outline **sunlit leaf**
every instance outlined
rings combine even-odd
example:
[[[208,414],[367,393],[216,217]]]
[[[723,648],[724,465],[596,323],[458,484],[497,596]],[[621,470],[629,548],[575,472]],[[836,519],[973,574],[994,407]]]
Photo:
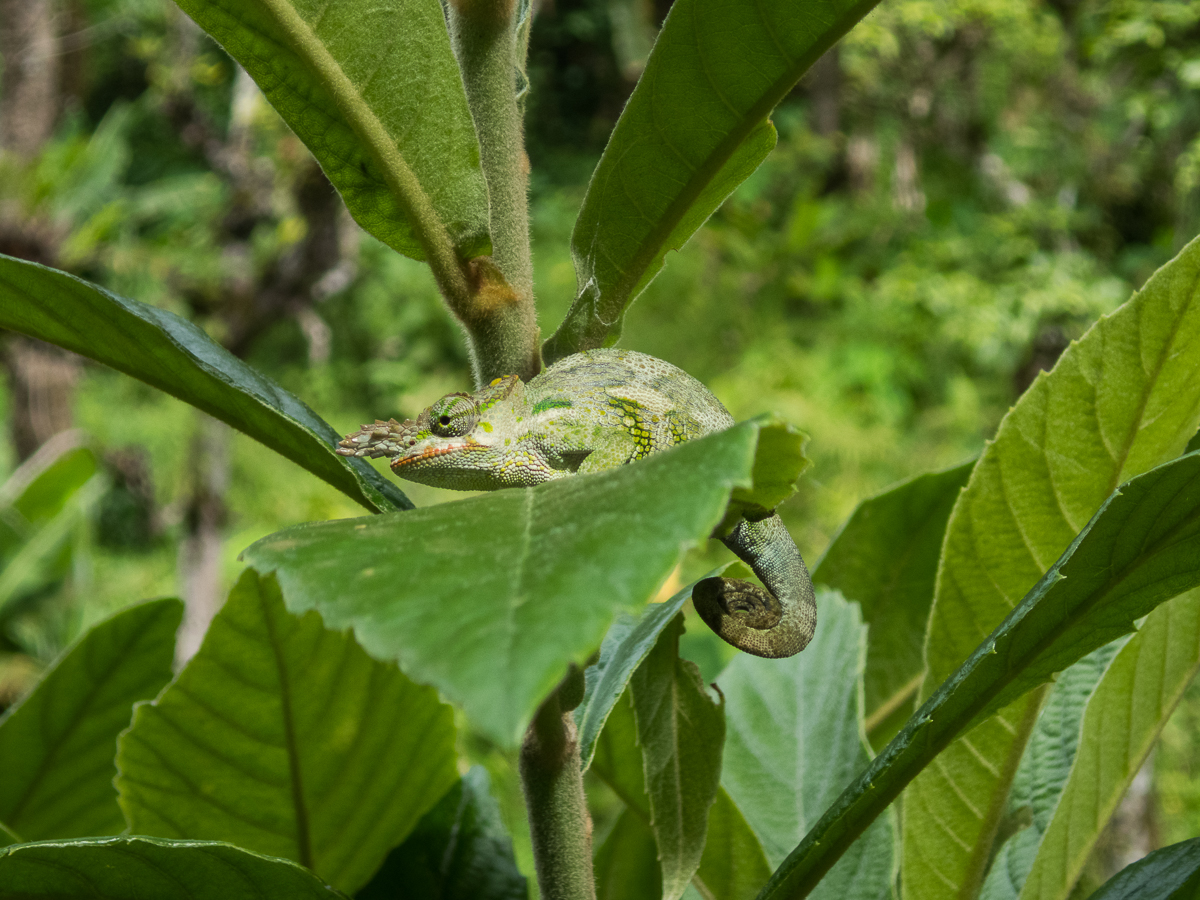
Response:
[[[462,258],[489,253],[487,193],[480,165],[479,147],[440,5],[436,0],[343,0],[331,5],[299,0],[265,0],[247,4],[236,0],[184,0],[178,5],[223,46],[250,74],[282,117],[310,149],[362,227],[403,254],[425,259],[427,239],[420,232],[432,225],[446,230]]]
[[[926,696],[998,625],[1062,553],[1118,484],[1179,454],[1196,431],[1200,411],[1200,242],[1194,241],[1158,272],[1132,300],[1101,321],[1064,353],[1051,373],[1041,375],[1004,419],[994,440],[983,452],[949,521],[926,645],[927,675],[923,692]],[[907,900],[945,900],[977,890],[989,858],[995,826],[1004,810],[1010,781],[1037,713],[1031,696],[964,739],[918,779],[906,797],[903,875]]]
[[[591,180],[571,239],[579,292],[569,314],[543,350],[548,363],[579,350],[611,345],[619,337],[626,308],[661,268],[666,252],[681,247],[739,183],[752,173],[775,145],[776,133],[767,117],[814,61],[875,5],[876,0],[816,0],[801,4],[777,0],[680,0],[672,5],[642,75],[621,116]]]
[[[1052,819],[1045,825],[1045,835],[1027,865],[1028,876],[1020,881],[1022,900],[1045,900],[1068,897],[1097,841],[1154,744],[1160,732],[1200,666],[1200,591],[1192,591],[1164,604],[1151,613],[1110,666],[1087,707],[1078,755]]]

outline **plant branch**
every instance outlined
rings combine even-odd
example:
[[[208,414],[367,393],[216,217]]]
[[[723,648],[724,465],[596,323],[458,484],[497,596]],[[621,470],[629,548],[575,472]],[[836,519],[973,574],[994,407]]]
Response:
[[[468,309],[471,298],[466,272],[446,226],[384,125],[363,100],[359,92],[323,43],[287,0],[264,0],[264,5],[299,52],[316,71],[359,137],[375,159],[389,188],[411,219],[440,290],[450,307],[460,316]]]
[[[524,148],[522,118],[517,98],[517,44],[512,0],[456,0],[450,4],[449,19],[452,44],[462,72],[468,104],[480,143],[481,163],[489,192],[489,228],[494,248],[489,266],[483,259],[472,262],[475,283],[470,313],[459,315],[471,336],[477,380],[482,384],[502,375],[516,374],[526,381],[540,370],[541,362],[534,296],[528,214],[528,161]]]
[[[584,792],[578,738],[571,711],[582,699],[584,678],[581,670],[572,667],[570,673],[540,708],[528,730],[520,754],[520,774],[525,795],[538,881],[543,900],[595,900],[595,889],[592,862],[591,825]]]

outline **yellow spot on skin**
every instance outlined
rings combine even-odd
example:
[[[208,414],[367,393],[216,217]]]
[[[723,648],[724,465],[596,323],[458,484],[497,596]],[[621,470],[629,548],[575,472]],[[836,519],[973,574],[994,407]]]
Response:
[[[480,422],[480,427],[486,432],[490,434],[493,430],[493,426],[489,422],[483,421],[485,422]]]

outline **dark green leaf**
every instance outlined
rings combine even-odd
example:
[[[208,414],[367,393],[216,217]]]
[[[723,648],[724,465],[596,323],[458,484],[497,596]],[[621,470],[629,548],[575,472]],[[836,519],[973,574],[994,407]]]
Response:
[[[343,896],[294,863],[253,853],[227,844],[160,840],[146,837],[118,837],[63,842],[16,845],[0,850],[0,896],[17,900],[66,900],[70,898],[103,898],[107,900],[304,900],[334,900]]]
[[[364,648],[381,659],[395,659],[415,678],[433,685],[464,708],[474,724],[504,746],[516,745],[540,700],[560,681],[570,661],[580,665],[599,644],[617,612],[638,610],[664,580],[685,547],[705,539],[721,518],[733,486],[749,486],[759,432],[776,426],[751,421],[615,470],[554,481],[529,489],[500,491],[399,515],[298,526],[261,540],[243,553],[245,560],[264,571],[277,570],[290,608],[297,611],[317,608],[332,627],[353,626]]]
[[[382,867],[367,885],[355,894],[356,900],[390,900],[397,897],[412,897],[424,900],[525,900],[527,892],[526,880],[517,869],[511,843],[500,822],[499,810],[490,793],[487,771],[475,766],[425,815],[405,841],[390,852]]]
[[[820,0],[799,4],[782,0],[678,0],[672,6],[636,88],[622,114],[589,185],[572,238],[579,293],[564,322],[543,348],[548,363],[580,350],[613,344],[619,336],[625,309],[661,268],[666,251],[680,248],[742,180],[752,173],[775,145],[775,130],[766,117],[815,60],[875,5],[876,0]]]
[[[915,714],[905,728],[839,798],[780,867],[761,896],[765,898],[804,896],[860,833],[931,759],[967,728],[1102,645],[1133,630],[1133,622],[1165,600],[1200,584],[1200,454],[1192,454],[1157,468],[1126,483],[1107,501],[1067,550],[1013,612]]]
[[[1092,900],[1194,900],[1200,890],[1200,838],[1195,838],[1157,850],[1122,870],[1092,895]]]
[[[199,652],[156,702],[140,706],[119,742],[117,786],[132,832],[163,837],[226,840],[256,851],[295,860],[348,892],[361,887],[456,779],[452,714],[432,689],[415,685],[394,667],[370,659],[347,634],[326,630],[315,612],[299,618],[286,612],[275,581],[247,570],[210,626]]]
[[[253,4],[229,0],[181,0],[180,5],[248,71],[286,122],[313,153],[361,226],[400,252],[418,259],[425,258],[428,238],[420,232],[433,226],[445,230],[463,259],[489,253],[487,193],[480,164],[480,151],[457,64],[453,56],[441,6],[436,0],[341,0],[334,4],[316,4],[294,0],[262,0]]]
[[[597,900],[659,900],[662,895],[662,875],[653,834],[646,820],[627,807],[621,814],[612,829],[597,849],[594,861]]]
[[[718,682],[727,699],[728,733],[722,782],[761,842],[770,864],[777,865],[814,822],[815,814],[826,808],[870,758],[862,734],[861,684],[866,635],[857,607],[833,592],[823,591],[817,597],[820,636],[803,653],[785,660],[764,660],[743,654],[735,657]],[[825,878],[820,896],[864,899],[890,897],[894,875],[894,828],[890,816],[876,822]]]
[[[32,841],[118,833],[126,826],[112,782],[118,734],[129,725],[134,703],[154,697],[171,678],[175,637],[182,615],[182,603],[166,598],[134,606],[91,628],[54,664],[31,693],[0,720],[0,820],[21,840]]]
[[[681,613],[662,632],[654,647],[634,673],[630,685],[651,816],[651,827],[656,841],[663,880],[662,896],[668,900],[678,900],[699,867],[707,832],[708,813],[718,790],[721,768],[721,754],[725,736],[723,701],[705,686],[694,663],[678,658],[678,641],[684,627]]]
[[[922,648],[946,523],[953,506],[972,469],[973,462],[946,471],[919,476],[859,504],[812,573],[814,584],[829,586],[860,605],[863,618],[869,626],[867,660],[864,685],[868,718],[894,699],[916,694],[907,687],[923,673]]]
[[[708,828],[703,857],[696,877],[705,887],[707,897],[713,900],[752,900],[770,876],[771,871],[761,845],[743,815],[725,789],[721,788],[709,813]]]
[[[302,402],[212,341],[201,329],[174,314],[121,297],[62,272],[0,255],[0,325],[79,353],[139,379],[213,415],[303,467],[374,512],[413,508],[406,497],[364,461],[337,456],[334,448],[341,436]]]

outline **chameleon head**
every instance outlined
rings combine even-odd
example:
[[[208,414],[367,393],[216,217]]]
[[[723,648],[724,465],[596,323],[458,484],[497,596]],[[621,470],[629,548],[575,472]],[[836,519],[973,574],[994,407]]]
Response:
[[[484,490],[505,486],[496,481],[497,457],[505,452],[505,438],[516,430],[517,410],[523,398],[523,386],[518,376],[501,377],[474,394],[452,393],[444,396],[413,419],[400,423],[393,420],[366,425],[340,442],[337,451],[342,456],[389,458],[392,470],[401,478],[434,486]]]

